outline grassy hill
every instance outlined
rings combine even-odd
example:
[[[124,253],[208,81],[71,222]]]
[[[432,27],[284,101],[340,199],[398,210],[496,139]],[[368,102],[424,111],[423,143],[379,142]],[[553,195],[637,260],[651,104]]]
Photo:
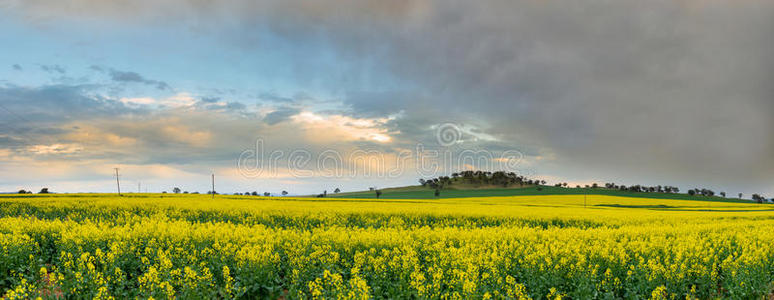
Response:
[[[602,195],[628,197],[684,200],[750,203],[753,201],[732,198],[695,196],[679,193],[657,193],[633,192],[601,188],[569,188],[549,186],[530,186],[510,188],[487,186],[461,185],[454,185],[449,188],[444,188],[441,192],[439,198],[495,197],[506,196],[556,195]],[[434,189],[417,185],[382,189],[381,199],[434,199]],[[370,199],[376,196],[373,191],[362,191],[327,195],[331,198],[357,198]]]

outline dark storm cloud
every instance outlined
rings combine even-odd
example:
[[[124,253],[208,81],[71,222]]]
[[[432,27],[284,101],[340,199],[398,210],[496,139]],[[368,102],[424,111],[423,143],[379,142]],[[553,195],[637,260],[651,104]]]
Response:
[[[126,82],[139,83],[148,85],[153,86],[160,90],[167,90],[171,88],[166,82],[162,81],[147,79],[135,72],[125,71],[121,71],[112,69],[109,71],[109,75],[113,81],[120,82]]]
[[[207,29],[248,50],[262,39],[244,37],[267,31],[298,44],[331,47],[338,61],[357,66],[353,75],[391,84],[382,86],[359,84],[370,80],[343,80],[337,89],[347,91],[344,103],[358,116],[385,116],[399,112],[404,115],[388,124],[401,132],[399,142],[409,142],[427,135],[433,123],[470,123],[512,147],[536,149],[532,152],[551,159],[542,166],[548,173],[578,179],[602,177],[640,183],[701,184],[771,190],[774,165],[774,89],[770,86],[774,75],[774,38],[774,3],[770,1],[636,1],[494,1],[485,3],[462,1],[361,1],[329,3],[274,1],[257,2],[245,1],[216,6],[211,2],[171,2],[139,1],[127,6],[123,3],[79,0],[53,3],[23,2],[19,4],[30,17],[43,16],[85,17],[133,22],[170,22],[187,21],[195,27]],[[313,77],[330,78],[330,70],[318,70],[297,64],[296,69]],[[263,101],[292,102],[292,98],[262,95]],[[218,24],[226,20],[235,25],[219,31]]]
[[[307,39],[312,34],[329,39],[342,61],[376,65],[372,69],[388,79],[411,83],[399,92],[354,92],[344,99],[358,115],[387,115],[401,110],[407,115],[395,123],[401,131],[421,133],[426,124],[478,120],[489,133],[517,147],[539,148],[544,155],[554,157],[556,165],[588,169],[587,173],[633,181],[682,181],[689,184],[768,186],[774,167],[773,126],[774,100],[770,83],[774,75],[774,60],[768,51],[774,47],[774,3],[763,1],[731,2],[717,1],[673,2],[609,1],[558,2],[536,1],[503,1],[482,5],[466,2],[407,5],[369,11],[374,18],[364,18],[357,12],[368,4],[340,9],[350,15],[319,7],[275,8],[291,15],[296,22],[268,22],[268,26],[290,38]]]

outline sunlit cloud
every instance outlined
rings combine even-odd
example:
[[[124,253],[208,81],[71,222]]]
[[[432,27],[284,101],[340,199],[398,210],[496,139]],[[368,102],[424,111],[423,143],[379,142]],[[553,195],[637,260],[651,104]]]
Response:
[[[204,146],[208,145],[212,137],[212,133],[205,131],[193,130],[190,128],[184,126],[174,125],[168,125],[160,129],[166,137],[173,141],[175,141],[187,144],[194,146]]]
[[[77,153],[83,151],[83,146],[76,144],[53,144],[49,145],[34,145],[27,148],[28,151],[34,154],[42,155],[61,154],[72,154]]]
[[[197,101],[190,93],[178,93],[168,97],[157,98],[144,96],[145,97],[123,97],[119,99],[120,102],[129,105],[142,105],[158,107],[175,108],[184,108],[193,107]]]
[[[110,146],[123,147],[134,145],[138,142],[137,138],[130,137],[121,135],[108,131],[104,128],[100,128],[97,124],[93,125],[80,123],[76,123],[77,125],[70,126],[79,128],[63,136],[61,138],[71,141],[77,142],[84,145],[97,146],[101,148]]]
[[[187,107],[193,106],[197,100],[187,93],[180,93],[173,96],[165,98],[158,102],[163,106],[170,107],[174,108]]]
[[[157,103],[157,100],[154,99],[149,97],[139,97],[135,98],[121,98],[119,101],[125,104],[130,105],[149,105]]]
[[[318,142],[343,141],[371,141],[381,143],[388,143],[392,141],[389,130],[382,126],[391,118],[376,118],[372,119],[362,118],[357,118],[341,115],[323,115],[308,111],[304,111],[292,117],[292,120],[304,128],[309,139]]]

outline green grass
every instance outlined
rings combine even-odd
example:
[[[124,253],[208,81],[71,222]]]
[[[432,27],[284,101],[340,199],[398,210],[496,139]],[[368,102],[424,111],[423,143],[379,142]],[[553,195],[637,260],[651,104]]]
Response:
[[[745,203],[750,203],[752,201],[732,198],[695,196],[681,193],[676,194],[658,193],[640,193],[600,188],[568,188],[549,186],[539,186],[543,190],[538,190],[538,186],[531,186],[520,188],[481,188],[455,187],[451,189],[442,189],[439,198],[495,197],[506,196],[551,195],[580,195],[584,194],[595,195],[603,195],[627,197],[649,198],[682,200],[713,201]],[[431,199],[435,198],[433,189],[420,186],[406,186],[408,187],[388,188],[382,189],[381,199]],[[362,191],[360,192],[354,192],[334,194],[329,194],[328,197],[333,198],[363,198],[368,199],[376,197],[375,192],[371,191]]]

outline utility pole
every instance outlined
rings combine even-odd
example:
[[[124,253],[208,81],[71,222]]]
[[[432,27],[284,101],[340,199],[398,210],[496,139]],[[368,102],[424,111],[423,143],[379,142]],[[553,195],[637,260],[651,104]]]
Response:
[[[215,197],[215,189],[214,176],[214,172],[212,175],[212,199],[216,198]]]
[[[121,195],[120,189],[119,176],[119,168],[113,168],[115,169],[115,173],[117,186],[117,192],[120,197]]]
[[[587,200],[588,190],[586,190],[584,194],[584,209],[586,208],[586,204]]]

